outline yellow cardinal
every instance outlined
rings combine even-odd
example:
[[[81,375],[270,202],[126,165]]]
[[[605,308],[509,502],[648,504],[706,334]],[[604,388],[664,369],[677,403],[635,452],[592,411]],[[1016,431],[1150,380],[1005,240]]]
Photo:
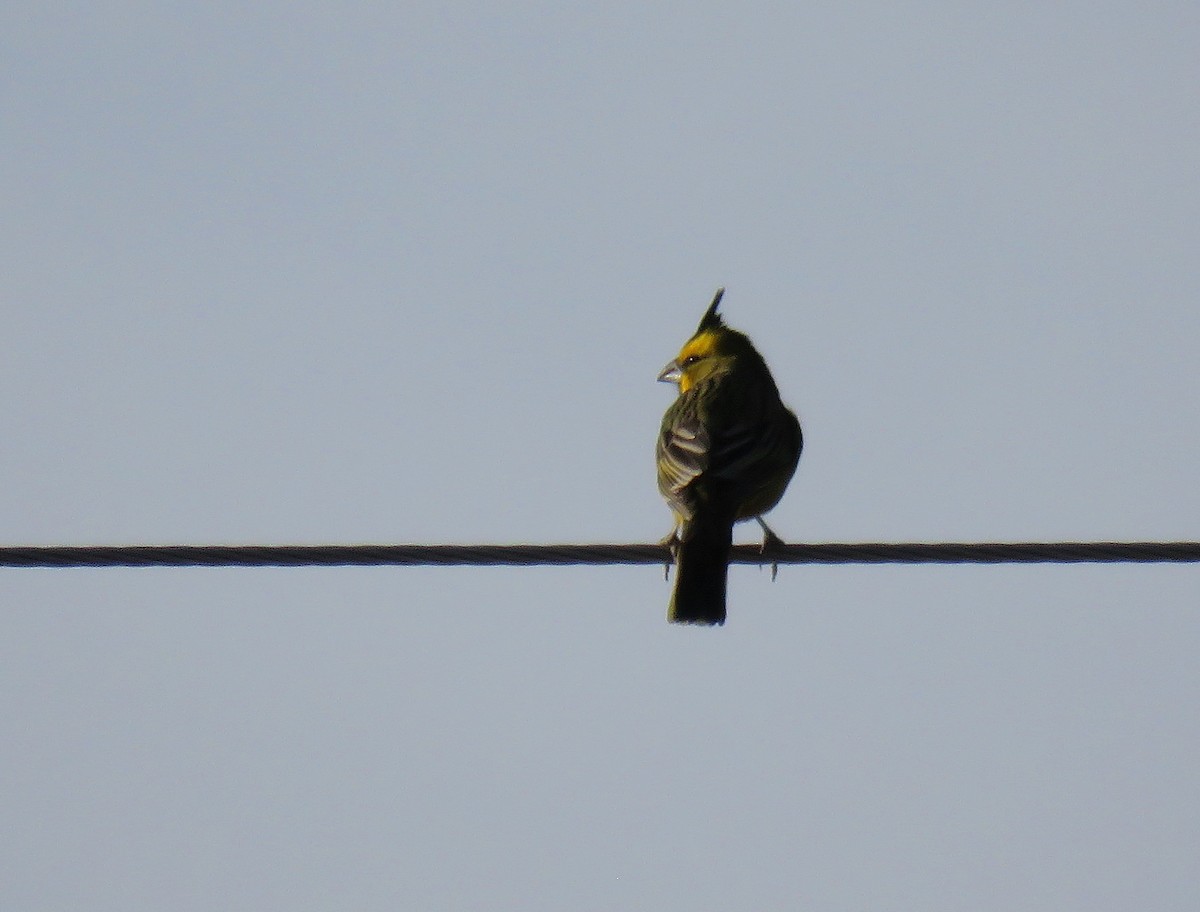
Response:
[[[726,576],[734,522],[754,518],[762,524],[767,541],[777,540],[760,518],[780,500],[796,468],[802,449],[802,432],[795,414],[783,404],[767,365],[746,335],[726,326],[717,311],[725,290],[721,287],[679,356],[664,368],[658,380],[678,384],[680,394],[665,413],[656,447],[658,487],[674,514],[676,526],[667,540],[675,554],[676,580],[667,616],[670,622],[712,625],[725,623]]]

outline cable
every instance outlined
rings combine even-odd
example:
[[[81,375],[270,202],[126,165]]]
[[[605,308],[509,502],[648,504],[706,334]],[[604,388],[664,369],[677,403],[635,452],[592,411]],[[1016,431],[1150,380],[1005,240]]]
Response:
[[[35,568],[186,566],[408,566],[490,566],[662,564],[671,562],[667,547],[659,544],[496,545],[359,545],[274,545],[64,546],[0,547],[0,567]],[[729,562],[741,564],[954,564],[1122,562],[1143,563],[1200,561],[1200,542],[1053,542],[1049,543],[855,543],[787,544],[762,552],[758,545],[735,545]]]

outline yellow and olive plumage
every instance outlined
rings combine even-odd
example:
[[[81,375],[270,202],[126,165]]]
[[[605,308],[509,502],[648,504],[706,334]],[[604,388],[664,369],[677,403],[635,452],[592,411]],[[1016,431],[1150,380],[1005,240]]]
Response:
[[[719,289],[695,332],[678,355],[660,374],[659,381],[678,383],[680,394],[664,415],[657,445],[658,487],[675,515],[676,528],[668,539],[675,553],[676,581],[667,616],[672,623],[724,624],[727,568],[734,522],[760,517],[779,502],[795,470],[802,450],[802,433],[796,416],[783,404],[768,367],[747,336],[726,326],[717,311],[724,291]]]

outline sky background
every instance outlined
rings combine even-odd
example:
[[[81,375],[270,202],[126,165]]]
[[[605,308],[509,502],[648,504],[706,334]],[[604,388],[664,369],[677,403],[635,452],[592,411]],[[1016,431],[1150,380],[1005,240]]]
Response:
[[[9,3],[0,14],[0,266],[0,544],[656,541],[671,525],[654,483],[653,440],[673,390],[655,382],[721,284],[727,321],[754,337],[806,431],[805,457],[771,524],[786,541],[1200,539],[1200,366],[1200,8],[1194,3],[607,4]],[[1200,887],[1199,568],[1086,566],[832,567],[732,568],[725,629],[669,628],[662,571],[656,567],[0,570],[0,907],[15,910],[511,909],[1192,910]]]

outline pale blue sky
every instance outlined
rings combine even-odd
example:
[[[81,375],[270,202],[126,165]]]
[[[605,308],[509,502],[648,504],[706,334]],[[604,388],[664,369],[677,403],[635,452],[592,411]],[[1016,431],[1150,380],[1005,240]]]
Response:
[[[670,528],[653,480],[653,438],[672,391],[655,381],[721,283],[727,320],[754,337],[806,428],[806,455],[771,525],[788,540],[1200,539],[1198,349],[1200,341],[1200,13],[1193,3],[674,5],[617,2],[590,8],[549,3],[354,5],[10,4],[0,15],[4,165],[0,171],[2,544],[650,541]],[[400,909],[1190,909],[1200,888],[1200,721],[1200,569],[1189,566],[803,568],[731,569],[728,626],[716,631],[668,628],[661,571],[641,569],[0,570],[0,907],[17,910]]]

